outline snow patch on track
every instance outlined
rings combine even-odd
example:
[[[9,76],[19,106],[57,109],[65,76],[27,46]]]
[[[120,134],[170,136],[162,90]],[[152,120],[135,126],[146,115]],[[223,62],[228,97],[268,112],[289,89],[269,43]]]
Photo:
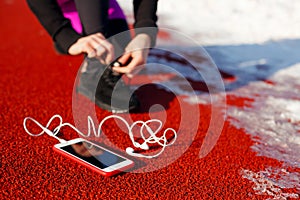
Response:
[[[250,107],[240,107],[230,106],[227,113],[230,118],[231,123],[237,127],[245,129],[246,133],[250,134],[255,142],[255,144],[252,148],[260,155],[276,159],[289,164],[290,166],[300,168],[300,158],[299,154],[300,150],[300,80],[293,78],[300,74],[300,65],[296,65],[281,71],[270,78],[270,79],[275,85],[268,84],[262,81],[252,83],[237,90],[229,93],[242,97],[253,98],[254,100]]]
[[[272,197],[272,199],[290,199],[290,198],[294,199],[299,198],[299,194],[291,192],[284,192],[284,189],[287,189],[300,188],[300,174],[295,172],[287,172],[289,171],[283,169],[271,168],[270,167],[262,171],[256,173],[252,171],[244,169],[241,172],[242,177],[245,178],[254,183],[254,188],[253,188],[256,192],[258,194],[263,195],[267,195]]]

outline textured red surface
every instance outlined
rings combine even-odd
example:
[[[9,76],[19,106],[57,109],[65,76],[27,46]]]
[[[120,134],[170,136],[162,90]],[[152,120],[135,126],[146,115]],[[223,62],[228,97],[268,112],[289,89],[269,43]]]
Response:
[[[53,152],[52,147],[57,141],[46,136],[37,138],[27,135],[22,126],[24,117],[32,116],[44,124],[52,115],[59,113],[67,121],[73,123],[72,110],[72,90],[78,67],[81,63],[82,57],[59,56],[54,52],[50,38],[38,23],[23,1],[13,1],[5,0],[0,2],[1,27],[0,48],[1,58],[0,67],[1,77],[0,86],[1,134],[0,199],[13,199],[17,198],[26,199],[62,198],[109,199],[115,198],[126,199],[151,199],[156,198],[167,199],[263,199],[267,196],[254,196],[253,185],[247,180],[242,178],[240,171],[244,168],[254,171],[263,170],[265,165],[276,166],[280,165],[279,161],[257,156],[251,150],[252,141],[243,131],[235,128],[226,121],[223,131],[217,144],[211,153],[203,159],[199,159],[199,150],[209,124],[210,106],[199,106],[201,113],[201,118],[196,138],[187,151],[177,160],[167,167],[149,173],[126,173],[110,178],[103,177]],[[167,120],[176,118],[177,104],[175,100],[170,103]],[[252,100],[246,99],[240,99],[230,96],[227,103],[241,106]],[[121,148],[129,141],[116,133],[115,144]],[[98,116],[103,117],[110,113],[102,111]],[[114,125],[108,123],[105,129],[113,129]],[[147,113],[134,116],[147,118]]]

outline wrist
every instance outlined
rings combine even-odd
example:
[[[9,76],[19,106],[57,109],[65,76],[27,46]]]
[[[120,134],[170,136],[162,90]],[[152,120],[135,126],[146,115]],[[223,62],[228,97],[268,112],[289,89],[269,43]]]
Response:
[[[138,34],[134,37],[142,40],[140,41],[144,41],[145,44],[149,44],[149,48],[151,43],[151,38],[148,34],[144,33],[140,33]]]
[[[144,49],[148,49],[151,48],[151,37],[148,35],[144,33],[141,33],[139,34],[134,37],[135,43],[135,45],[133,46],[135,46],[140,49],[140,48]]]
[[[135,28],[135,32],[136,36],[141,35],[147,35],[149,37],[150,41],[150,47],[154,47],[156,43],[156,40],[158,29],[157,27],[145,27],[141,28]]]

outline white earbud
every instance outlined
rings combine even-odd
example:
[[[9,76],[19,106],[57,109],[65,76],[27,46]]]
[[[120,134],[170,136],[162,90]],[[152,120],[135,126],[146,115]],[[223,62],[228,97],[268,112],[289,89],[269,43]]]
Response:
[[[140,148],[144,150],[149,150],[149,145],[148,147],[146,140],[145,142],[141,144],[137,142],[133,142],[134,146],[138,148]]]
[[[134,149],[130,147],[127,147],[126,149],[126,153],[130,154],[134,153]]]
[[[145,141],[141,146],[140,144],[140,148],[144,150],[149,150],[149,147]]]
[[[133,148],[129,147],[126,148],[126,153],[131,156],[143,158],[152,158],[155,156],[149,156],[137,153],[135,153]]]

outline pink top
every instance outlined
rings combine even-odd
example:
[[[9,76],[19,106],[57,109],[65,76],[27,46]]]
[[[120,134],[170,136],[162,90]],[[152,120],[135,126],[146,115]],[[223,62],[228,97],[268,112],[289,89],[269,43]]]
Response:
[[[77,12],[74,0],[57,0],[57,2],[61,8],[61,9],[63,13],[64,17],[68,18],[71,22],[73,28],[74,28],[76,32],[81,33],[82,33],[82,27],[79,16],[78,12]],[[111,19],[125,19],[125,16],[122,10],[116,0],[110,0],[109,3],[108,18]]]

